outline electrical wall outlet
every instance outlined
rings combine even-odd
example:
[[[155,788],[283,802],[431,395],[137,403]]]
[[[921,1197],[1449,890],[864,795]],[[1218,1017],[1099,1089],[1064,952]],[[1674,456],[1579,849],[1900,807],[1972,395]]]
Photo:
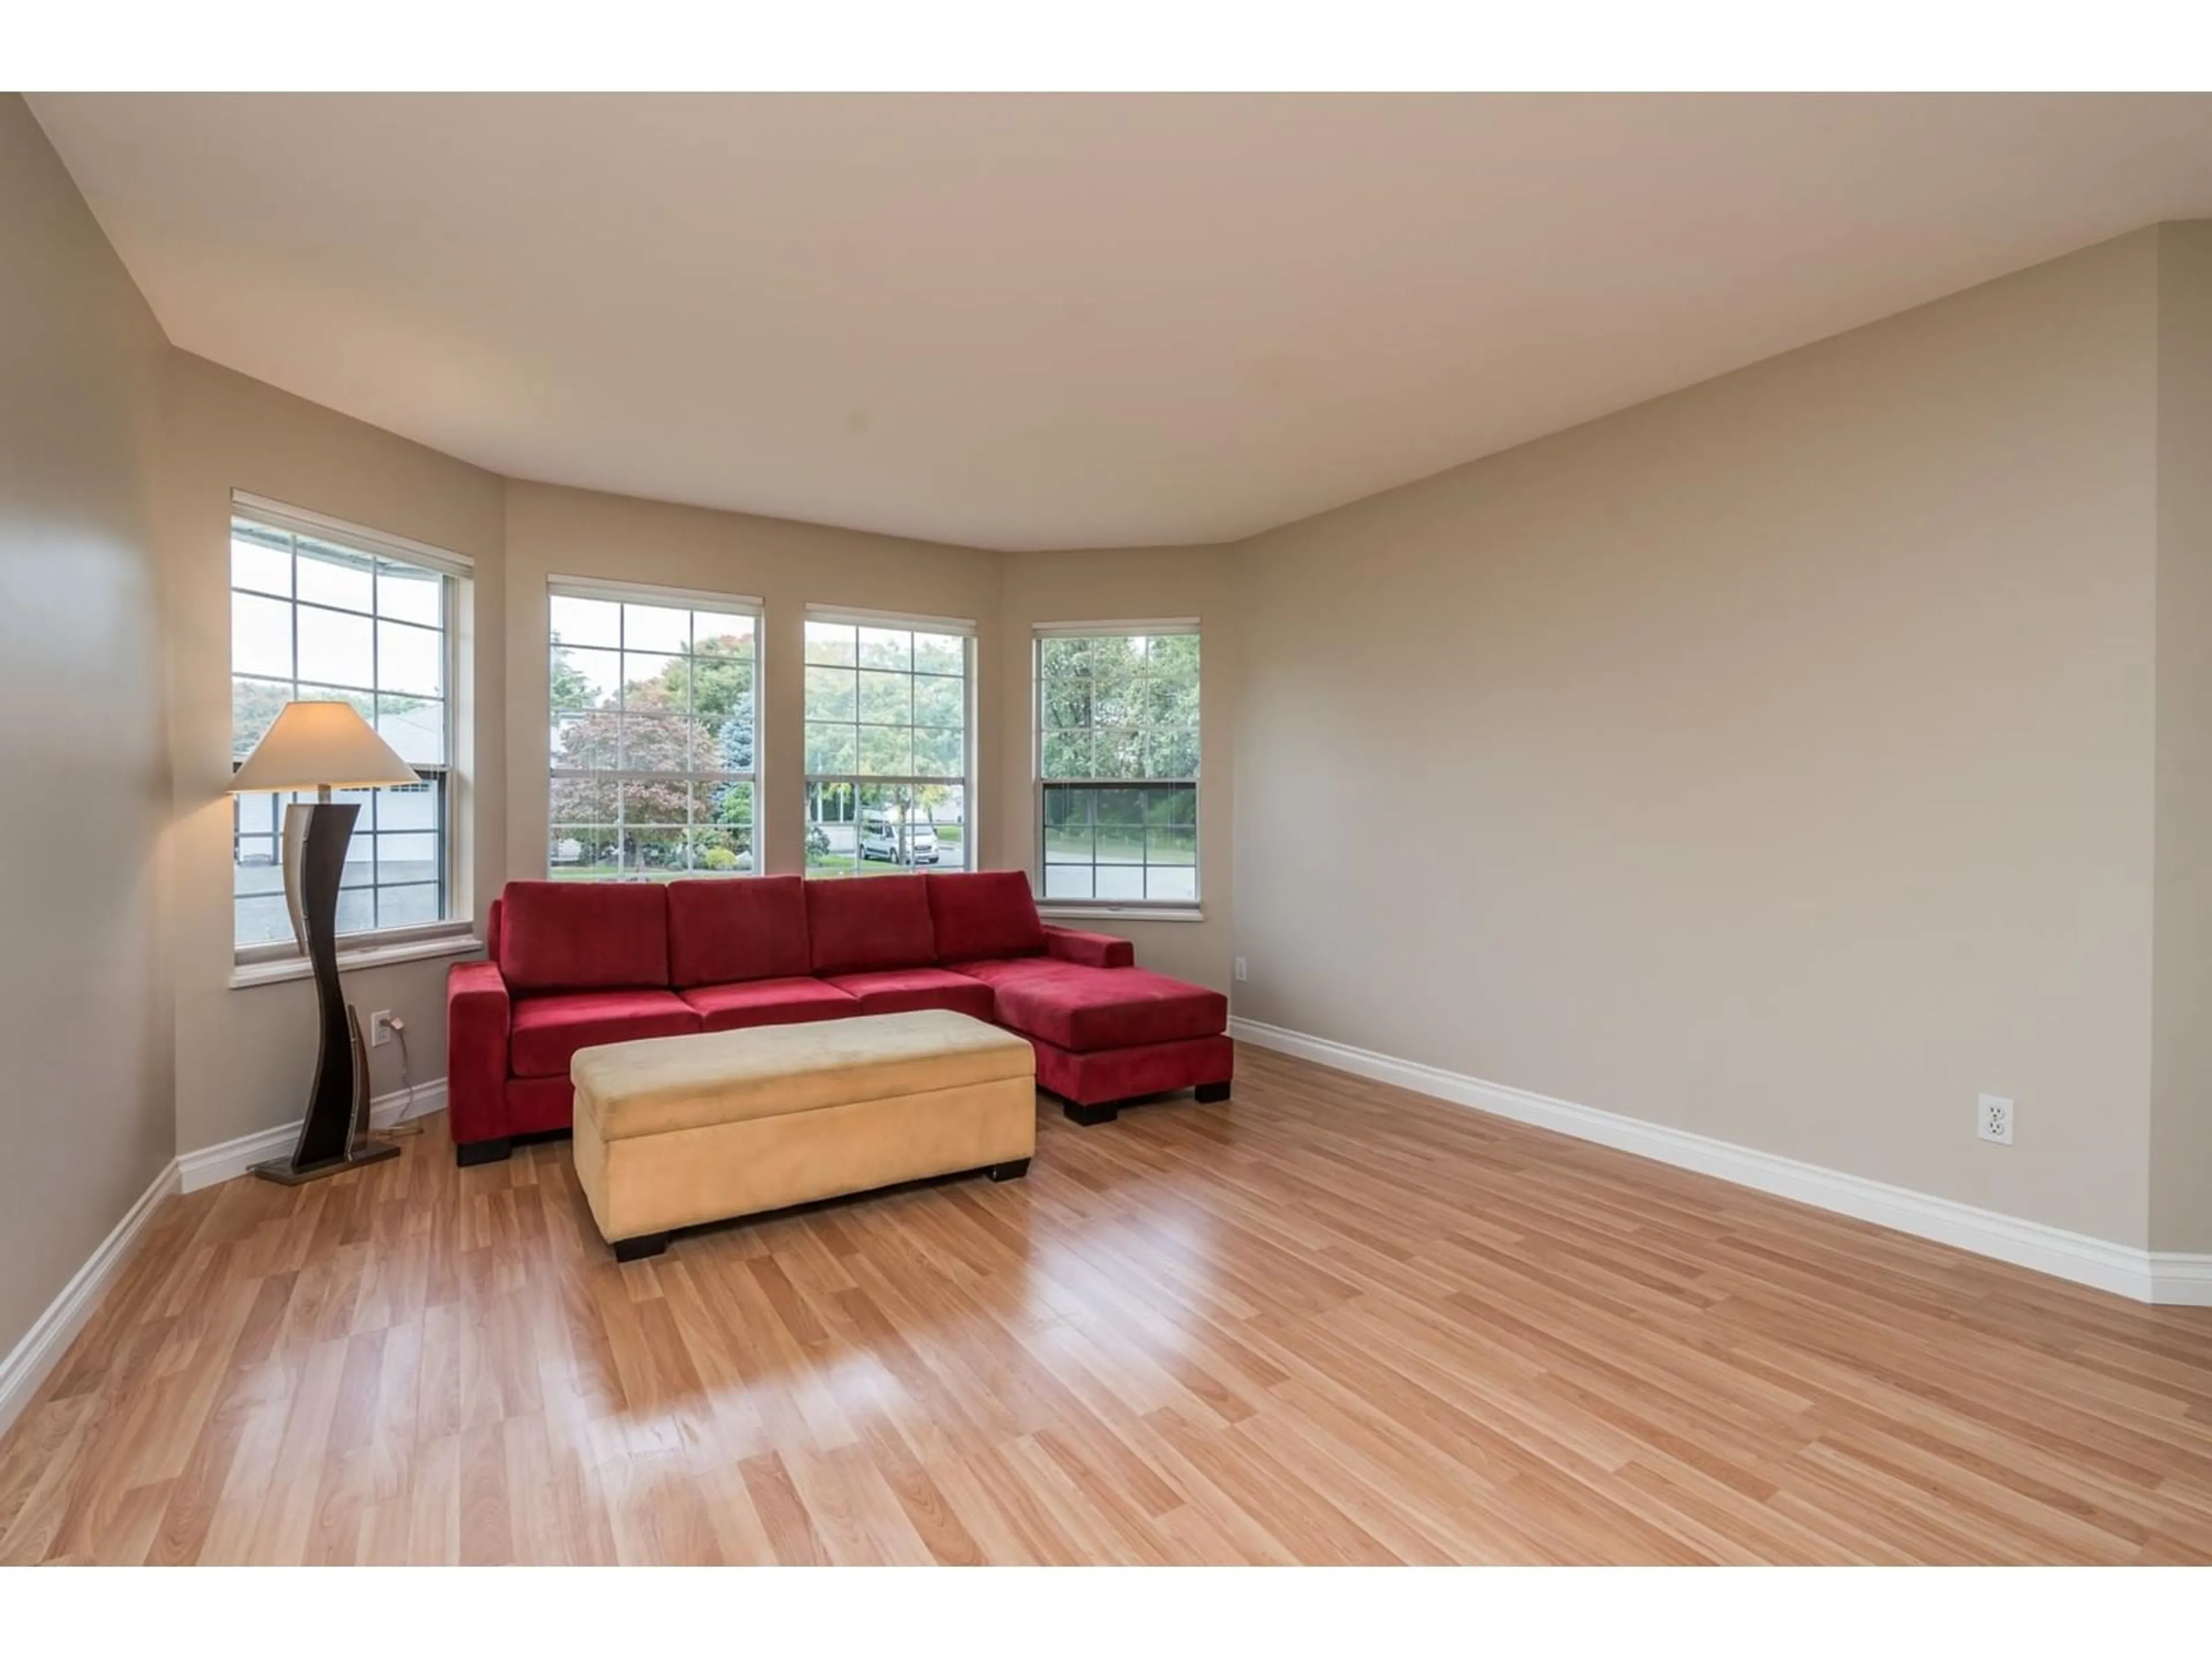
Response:
[[[1248,978],[1246,958],[1240,955],[1234,958],[1233,969],[1235,980],[1239,982],[1244,982]]]
[[[384,1046],[392,1040],[392,1011],[385,1010],[374,1012],[369,1018],[371,1047]]]
[[[2008,1146],[2014,1143],[2014,1103],[2009,1099],[1983,1093],[1978,1097],[1977,1113],[1977,1135],[1983,1140]]]

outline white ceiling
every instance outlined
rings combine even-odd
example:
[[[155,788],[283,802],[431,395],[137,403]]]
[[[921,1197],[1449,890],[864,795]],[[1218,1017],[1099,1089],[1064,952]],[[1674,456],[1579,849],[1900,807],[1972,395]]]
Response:
[[[40,95],[32,106],[176,345],[507,475],[1001,549],[1192,543],[1237,538],[1389,488],[2159,219],[2212,216],[2212,96],[246,96]]]

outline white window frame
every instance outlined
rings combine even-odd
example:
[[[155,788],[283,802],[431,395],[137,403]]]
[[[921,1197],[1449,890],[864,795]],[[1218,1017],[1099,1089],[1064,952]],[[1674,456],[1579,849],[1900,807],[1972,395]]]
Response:
[[[441,576],[446,760],[441,766],[416,768],[438,773],[441,917],[437,921],[341,933],[337,939],[341,969],[468,951],[481,945],[472,935],[471,898],[459,860],[465,782],[459,763],[459,709],[465,694],[459,680],[463,587],[473,580],[474,561],[458,553],[235,489],[231,495],[231,517],[297,537],[306,537],[366,556],[430,571]],[[235,879],[234,876],[233,988],[304,976],[310,969],[295,939],[239,946],[236,942]],[[297,611],[302,602],[297,596],[295,575],[294,593],[282,601],[292,606],[295,634],[292,686],[334,684],[301,675],[296,647]],[[226,587],[269,599],[281,597],[238,588],[227,573]],[[233,863],[240,833],[234,805]],[[377,694],[377,688],[338,687],[344,690]],[[233,648],[230,672],[234,682],[239,677]],[[242,763],[234,755],[233,771]]]
[[[981,842],[978,775],[976,623],[972,619],[808,604],[804,621],[834,625],[898,629],[958,636],[963,640],[963,776],[957,781],[963,792],[962,810],[963,872],[981,869]],[[841,784],[852,786],[856,800],[855,829],[857,849],[860,823],[856,795],[862,787],[920,787],[945,785],[956,780],[920,775],[892,776],[846,773],[818,773],[810,769],[804,772],[804,785]],[[810,879],[860,878],[860,872],[815,872],[802,860],[802,872]],[[810,836],[817,820],[809,813],[803,821],[804,832]],[[801,708],[802,746],[805,741],[805,709]],[[802,642],[802,685],[807,663]]]
[[[618,784],[629,780],[696,783],[704,779],[746,782],[753,791],[750,866],[745,870],[726,873],[705,872],[699,878],[734,879],[766,873],[765,823],[762,776],[765,735],[764,721],[765,606],[759,597],[592,578],[551,575],[545,585],[548,601],[546,641],[541,658],[547,675],[547,731],[558,711],[552,708],[550,599],[562,597],[617,604],[629,603],[744,617],[753,624],[754,763],[750,772],[679,773],[632,772],[623,769],[556,769],[551,765],[549,747],[546,778],[547,823],[546,875],[552,876],[551,836],[557,824],[553,814],[554,786],[563,777],[598,778]],[[653,876],[625,867],[599,876],[572,876],[574,880],[639,881],[655,879]]]
[[[1160,921],[1202,921],[1205,816],[1202,801],[1205,730],[1203,714],[1205,669],[1201,618],[1184,617],[1037,623],[1033,627],[1030,653],[1032,799],[1030,818],[1032,841],[1030,872],[1041,914],[1066,919],[1130,917]],[[1136,636],[1192,635],[1200,639],[1200,771],[1188,780],[1115,779],[1057,780],[1054,782],[1139,787],[1155,782],[1188,782],[1192,790],[1194,810],[1193,896],[1188,899],[1088,899],[1048,896],[1044,816],[1048,780],[1044,777],[1045,708],[1044,645],[1049,640],[1077,638],[1124,638]]]

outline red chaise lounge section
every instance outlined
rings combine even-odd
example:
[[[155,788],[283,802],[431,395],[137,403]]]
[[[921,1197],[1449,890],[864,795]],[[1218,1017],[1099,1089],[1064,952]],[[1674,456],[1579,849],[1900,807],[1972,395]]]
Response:
[[[926,877],[939,945],[952,969],[990,989],[994,1022],[1029,1039],[1036,1055],[1038,1084],[1063,1099],[1068,1116],[1087,1125],[1112,1120],[1123,1101],[1193,1086],[1204,1103],[1226,1098],[1233,1073],[1233,1045],[1225,1034],[1228,1001],[1221,994],[1136,969],[1132,944],[1116,937],[1042,927],[1024,872]]]
[[[1109,1121],[1128,1100],[1193,1087],[1203,1103],[1228,1098],[1234,1070],[1222,994],[1137,969],[1127,940],[1043,925],[1023,872],[805,881],[799,877],[732,878],[659,883],[513,882],[490,908],[488,961],[456,965],[448,976],[449,1113],[459,1158],[465,1165],[507,1157],[514,1137],[568,1127],[572,1118],[568,1064],[578,1048],[632,1039],[928,1008],[948,1008],[995,1023],[1027,1038],[1036,1053],[1038,1079],[1081,1124]]]

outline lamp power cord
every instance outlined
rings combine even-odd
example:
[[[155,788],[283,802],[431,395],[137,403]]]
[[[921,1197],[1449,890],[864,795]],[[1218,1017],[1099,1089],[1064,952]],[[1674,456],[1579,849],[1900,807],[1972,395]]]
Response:
[[[411,1061],[407,1042],[406,1024],[404,1019],[395,1015],[386,1020],[386,1028],[390,1030],[399,1047],[403,1087],[405,1102],[403,1111],[411,1114],[415,1098],[415,1088],[411,1077]],[[398,1138],[421,1135],[423,1127],[411,1117],[381,1132],[388,1137]]]

